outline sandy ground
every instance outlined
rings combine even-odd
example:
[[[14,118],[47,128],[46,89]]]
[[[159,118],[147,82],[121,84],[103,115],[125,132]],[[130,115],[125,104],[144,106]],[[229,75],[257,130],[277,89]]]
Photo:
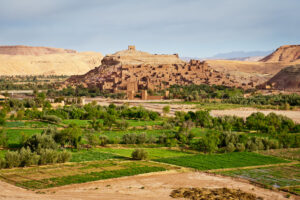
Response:
[[[246,181],[226,177],[216,176],[204,173],[196,172],[170,172],[148,174],[100,181],[71,185],[39,191],[39,193],[44,192],[46,194],[39,194],[35,191],[29,191],[0,181],[0,187],[1,191],[0,195],[0,199],[24,199],[22,200],[35,199],[43,200],[46,199],[72,199],[76,200],[81,199],[122,200],[120,199],[131,200],[173,199],[169,196],[172,190],[181,187],[198,187],[215,188],[224,187],[244,190],[242,191],[253,193],[264,198],[266,200],[284,200],[286,194],[281,192],[264,189],[253,185]],[[291,195],[290,200],[299,200],[300,197]]]
[[[230,115],[234,115],[240,117],[246,118],[247,117],[253,113],[257,112],[261,112],[265,114],[266,115],[272,112],[279,115],[283,115],[292,119],[297,123],[300,123],[300,111],[293,111],[275,110],[260,110],[253,108],[238,108],[238,109],[220,110],[213,110],[209,113],[213,116],[219,116]]]

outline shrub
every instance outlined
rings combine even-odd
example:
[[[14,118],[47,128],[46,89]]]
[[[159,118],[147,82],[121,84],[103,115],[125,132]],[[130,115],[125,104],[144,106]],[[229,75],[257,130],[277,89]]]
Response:
[[[167,139],[167,137],[164,133],[163,135],[160,135],[158,139],[158,143],[161,144],[165,144]]]
[[[52,149],[41,149],[40,152],[40,158],[39,163],[40,165],[49,164],[57,163],[58,159],[58,154],[60,153]]]
[[[110,139],[109,143],[114,144],[120,144],[121,140],[120,137],[112,137],[114,138]]]
[[[86,136],[86,137],[88,144],[92,145],[93,146],[100,144],[100,140],[99,139],[96,135],[92,133],[88,133]]]
[[[138,144],[142,144],[146,143],[147,139],[147,135],[144,133],[140,133],[142,134],[138,134],[137,137],[136,143]]]
[[[8,142],[8,139],[6,133],[2,130],[0,130],[0,147],[6,147]]]
[[[226,152],[230,153],[234,151],[235,151],[235,147],[233,143],[229,143],[226,147],[226,149],[225,147]]]
[[[270,141],[269,139],[269,144],[271,149],[278,149],[280,147],[279,142],[278,140],[272,139]]]
[[[133,133],[131,134],[127,134],[123,135],[122,139],[122,143],[127,144],[136,144],[137,140],[137,135]]]
[[[30,148],[24,148],[24,147],[20,150],[19,154],[20,162],[20,166],[22,167],[26,166],[37,165],[39,161],[39,155],[36,154],[36,152],[31,152]]]
[[[0,169],[7,167],[6,166],[6,161],[4,159],[0,158]]]
[[[126,121],[126,120],[122,120],[117,122],[117,127],[122,130],[127,130],[129,126],[129,122]]]
[[[157,142],[157,141],[156,137],[152,136],[151,136],[148,138],[148,142],[149,144],[153,144]]]
[[[57,162],[59,163],[63,163],[67,162],[72,158],[72,154],[71,153],[66,151],[61,151],[63,152],[59,152]]]
[[[132,159],[137,160],[143,160],[147,159],[148,155],[148,153],[143,149],[135,149],[137,150],[133,151],[131,157],[132,155]]]
[[[102,146],[106,146],[107,145],[109,141],[107,136],[106,135],[102,135],[99,137],[100,145]]]
[[[242,143],[237,143],[236,145],[236,149],[238,152],[242,152],[245,151],[245,145]]]
[[[62,119],[61,121],[61,118],[60,118],[55,115],[45,115],[41,118],[43,119],[41,120],[52,123],[57,123],[55,124],[61,123]]]
[[[20,160],[20,156],[18,152],[9,151],[5,154],[6,166],[9,168],[17,167],[20,166],[21,161]]]
[[[39,153],[40,150],[43,149],[57,149],[58,147],[57,143],[54,140],[52,136],[43,134],[44,135],[34,135],[26,141],[24,147],[28,147],[32,150],[31,151]]]

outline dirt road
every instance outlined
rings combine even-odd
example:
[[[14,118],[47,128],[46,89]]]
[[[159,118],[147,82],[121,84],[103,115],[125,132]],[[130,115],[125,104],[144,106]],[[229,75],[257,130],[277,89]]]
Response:
[[[227,177],[216,176],[204,173],[196,172],[176,172],[172,172],[156,173],[115,179],[92,182],[88,183],[71,185],[39,191],[29,191],[0,181],[0,199],[20,199],[24,200],[33,199],[43,200],[54,199],[67,200],[71,199],[76,200],[82,199],[93,200],[123,200],[134,200],[173,199],[169,196],[172,190],[181,187],[198,187],[215,188],[224,187],[236,189],[240,189],[246,192],[253,193],[264,198],[266,200],[285,200],[285,194],[277,191],[274,191],[261,188],[255,186],[246,181],[244,181]],[[299,200],[300,198],[292,195],[289,199],[294,200]]]

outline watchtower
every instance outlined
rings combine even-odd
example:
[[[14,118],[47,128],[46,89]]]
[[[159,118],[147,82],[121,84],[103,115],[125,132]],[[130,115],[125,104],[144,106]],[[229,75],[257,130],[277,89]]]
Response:
[[[129,45],[128,48],[128,50],[135,51],[136,49],[134,45]]]

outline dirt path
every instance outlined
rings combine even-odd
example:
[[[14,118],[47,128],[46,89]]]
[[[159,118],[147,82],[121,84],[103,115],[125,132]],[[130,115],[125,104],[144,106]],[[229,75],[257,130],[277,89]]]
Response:
[[[277,191],[273,191],[257,187],[248,182],[228,177],[217,176],[198,172],[187,172],[183,173],[173,171],[157,173],[114,179],[71,185],[39,191],[39,193],[46,193],[44,194],[38,194],[33,191],[29,191],[0,181],[0,187],[1,191],[0,195],[0,199],[22,199],[26,200],[31,199],[37,199],[41,200],[52,199],[63,199],[67,200],[71,199],[76,200],[80,199],[115,200],[120,199],[129,200],[127,199],[134,200],[173,199],[169,195],[173,189],[181,187],[199,187],[214,188],[225,187],[229,188],[240,189],[246,192],[253,193],[264,198],[266,200],[284,200],[286,194]],[[300,198],[292,195],[289,199],[293,200],[300,199]]]

